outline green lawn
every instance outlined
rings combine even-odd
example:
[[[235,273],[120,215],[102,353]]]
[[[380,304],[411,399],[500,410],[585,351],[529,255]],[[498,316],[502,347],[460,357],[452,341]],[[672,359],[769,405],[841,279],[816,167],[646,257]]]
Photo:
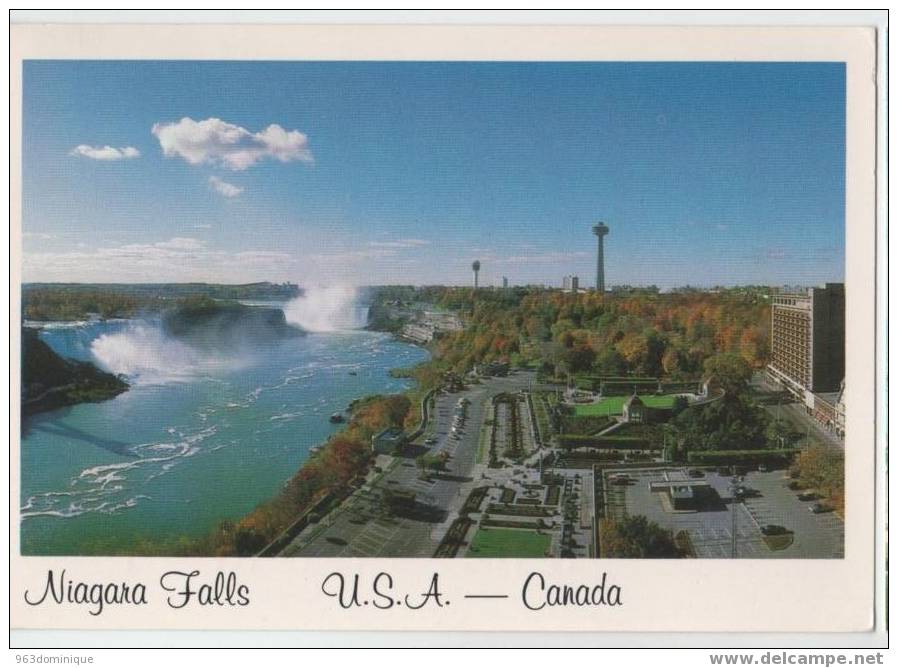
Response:
[[[498,528],[479,528],[472,541],[467,556],[483,558],[498,557],[543,558],[550,545],[550,537],[533,531],[525,530]]]
[[[575,415],[579,417],[617,415],[621,414],[623,405],[629,397],[627,396],[612,396],[606,397],[597,403],[578,405],[575,406]],[[639,398],[643,401],[646,406],[653,408],[672,408],[676,395],[670,394],[668,395],[639,395]]]

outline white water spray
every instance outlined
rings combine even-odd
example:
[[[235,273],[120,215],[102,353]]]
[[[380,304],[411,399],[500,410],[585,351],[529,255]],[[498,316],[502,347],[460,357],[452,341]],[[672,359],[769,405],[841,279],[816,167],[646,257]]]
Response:
[[[114,373],[124,375],[141,384],[161,384],[174,381],[187,380],[197,375],[238,368],[243,365],[243,360],[232,354],[225,356],[202,351],[165,335],[157,323],[136,323],[121,331],[100,336],[91,343],[91,354],[101,368]]]
[[[332,287],[306,288],[303,296],[293,300],[286,305],[284,310],[287,321],[311,332],[330,332],[363,328],[367,323],[367,306],[359,304],[359,296],[356,288],[347,286],[336,286]]]

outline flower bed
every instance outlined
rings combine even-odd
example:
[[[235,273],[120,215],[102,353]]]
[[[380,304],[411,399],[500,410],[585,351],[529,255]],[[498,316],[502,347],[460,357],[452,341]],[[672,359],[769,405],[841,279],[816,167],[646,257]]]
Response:
[[[460,514],[463,516],[474,512],[478,512],[483,501],[486,496],[488,489],[487,487],[478,487],[471,492],[460,510]]]
[[[453,522],[434,554],[434,558],[452,558],[456,556],[460,548],[464,543],[464,538],[473,521],[465,517],[460,517]]]
[[[544,517],[554,515],[554,510],[541,506],[493,504],[489,504],[487,511],[491,515],[503,515],[525,517]]]
[[[540,528],[541,521],[531,522],[512,520],[486,519],[481,522],[481,527],[509,528],[520,529],[529,529],[534,530]]]

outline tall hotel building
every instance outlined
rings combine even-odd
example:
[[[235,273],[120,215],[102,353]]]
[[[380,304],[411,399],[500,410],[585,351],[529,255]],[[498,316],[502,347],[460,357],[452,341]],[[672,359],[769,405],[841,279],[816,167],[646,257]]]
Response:
[[[842,436],[844,432],[844,407],[842,395],[845,366],[845,303],[844,284],[829,283],[823,286],[799,291],[782,291],[771,295],[771,340],[770,361],[767,368],[769,378],[780,384],[804,404],[809,413],[828,428]]]

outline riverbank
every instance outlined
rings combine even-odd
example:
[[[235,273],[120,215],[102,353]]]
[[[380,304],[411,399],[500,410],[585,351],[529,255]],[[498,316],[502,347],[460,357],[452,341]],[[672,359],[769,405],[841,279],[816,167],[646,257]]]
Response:
[[[373,463],[371,439],[374,434],[388,427],[404,427],[413,404],[405,394],[377,395],[365,398],[356,404],[347,426],[330,437],[324,445],[288,480],[279,494],[260,504],[251,512],[235,522],[227,521],[220,523],[216,530],[187,547],[183,554],[197,556],[253,556],[269,545],[307,513],[320,504],[337,504],[348,495],[353,487],[360,485]],[[319,512],[327,512],[323,507]]]
[[[22,327],[22,414],[26,417],[85,402],[97,402],[110,399],[128,390],[129,384],[117,375],[102,371],[90,362],[74,361],[61,357],[40,339],[38,330]]]
[[[156,551],[160,554],[174,553],[185,556],[254,556],[283,540],[288,540],[291,528],[298,530],[342,503],[362,483],[374,464],[374,456],[371,446],[372,435],[389,427],[399,428],[416,433],[422,429],[426,409],[425,404],[439,380],[438,361],[432,358],[411,367],[397,367],[389,370],[391,378],[415,380],[415,385],[402,393],[389,395],[373,395],[354,400],[349,406],[350,417],[345,426],[313,449],[315,453],[290,477],[277,495],[259,504],[254,510],[238,519],[221,521],[215,530],[193,541],[159,545],[143,544],[141,554]],[[392,335],[393,340],[430,352],[427,346],[409,343],[392,332],[384,332]]]
[[[360,409],[368,396],[397,394],[412,388],[412,380],[390,378],[389,369],[412,366],[426,359],[426,351],[377,333],[360,331],[313,333],[244,349],[230,349],[210,356],[165,337],[157,320],[122,320],[46,326],[40,336],[62,356],[89,361],[129,374],[131,390],[99,404],[81,404],[35,416],[21,442],[21,536],[24,555],[171,555],[200,553],[195,545],[223,523],[234,524],[283,491],[285,483],[315,454],[315,450],[345,426],[331,423],[329,417],[355,401]]]

